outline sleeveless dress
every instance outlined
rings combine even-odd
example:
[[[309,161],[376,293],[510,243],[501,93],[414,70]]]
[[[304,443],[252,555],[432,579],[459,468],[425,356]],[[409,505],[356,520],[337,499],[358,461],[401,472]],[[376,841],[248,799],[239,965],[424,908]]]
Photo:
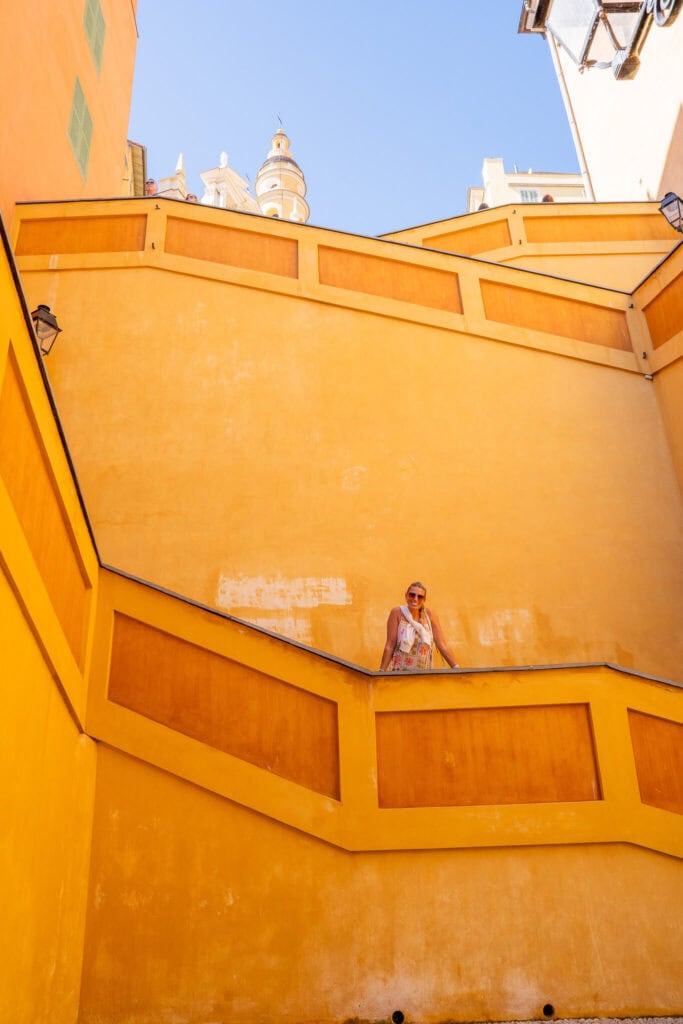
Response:
[[[433,636],[431,622],[426,608],[420,620],[414,620],[407,606],[400,606],[401,618],[399,622],[396,645],[387,671],[392,672],[427,670],[432,669]]]

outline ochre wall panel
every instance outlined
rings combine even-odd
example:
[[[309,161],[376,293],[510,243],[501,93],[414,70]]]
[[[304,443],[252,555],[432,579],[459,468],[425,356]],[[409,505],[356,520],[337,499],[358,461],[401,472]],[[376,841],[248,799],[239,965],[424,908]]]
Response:
[[[599,799],[599,787],[588,707],[580,705],[378,713],[376,719],[379,803],[381,807],[458,806],[592,800]]]
[[[678,723],[629,709],[628,715],[641,798],[644,803],[683,815],[683,725]]]
[[[632,351],[625,315],[623,311],[607,309],[577,300],[533,291],[486,280],[481,280],[481,291],[487,318],[498,322],[573,338],[577,340],[625,351]]]
[[[172,217],[168,217],[165,250],[169,253],[292,278],[296,278],[298,273],[298,245],[296,240]]]
[[[302,690],[123,615],[116,614],[115,621],[108,697],[116,702],[177,731],[325,795],[339,799],[339,765],[337,708],[334,702]]]
[[[78,561],[73,540],[66,524],[65,514],[33,421],[14,360],[10,358],[7,363],[0,399],[0,435],[7,440],[0,447],[0,476],[3,480],[52,603],[77,663],[82,664],[86,620],[88,585]]]
[[[96,253],[105,252],[130,252],[143,250],[145,241],[146,214],[114,217],[86,217],[44,220],[22,220],[16,247],[16,256],[31,255]]]
[[[671,240],[671,229],[659,213],[637,216],[578,216],[574,213],[559,217],[553,210],[553,216],[524,216],[524,223],[528,243],[553,242],[583,242]]]
[[[644,310],[654,349],[659,347],[683,329],[683,274],[680,274],[665,288],[656,297]]]
[[[491,223],[433,236],[425,236],[422,242],[424,246],[467,255],[472,255],[509,246],[511,241],[508,219],[502,219]]]
[[[462,312],[458,279],[455,273],[348,251],[319,246],[319,283],[458,313]]]

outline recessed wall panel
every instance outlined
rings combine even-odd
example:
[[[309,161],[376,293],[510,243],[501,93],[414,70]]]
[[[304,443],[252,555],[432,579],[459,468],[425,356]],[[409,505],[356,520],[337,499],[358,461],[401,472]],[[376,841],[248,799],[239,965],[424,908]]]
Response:
[[[183,734],[330,797],[339,798],[339,759],[336,703],[289,684],[124,615],[116,613],[109,684],[109,699]]]
[[[0,473],[42,579],[76,661],[82,665],[89,584],[82,571],[74,540],[68,528],[66,514],[35,425],[15,361],[11,356],[7,362],[0,397],[0,435],[4,439],[0,449]]]
[[[458,279],[455,273],[360,253],[319,246],[319,283],[457,313],[462,312]]]
[[[624,311],[609,309],[578,300],[525,289],[493,281],[481,280],[481,290],[486,318],[497,322],[571,338],[589,343],[632,352],[632,348]]]
[[[601,798],[588,706],[575,705],[395,712],[379,712],[376,717],[379,807],[457,806],[595,800]]]
[[[584,242],[588,243],[666,240],[671,240],[671,231],[666,222],[659,213],[635,217],[631,215],[621,216],[614,214],[607,216],[579,216],[575,211],[562,217],[553,209],[552,215],[540,216],[525,215],[523,219],[528,243],[557,243]]]
[[[424,246],[467,255],[472,255],[506,247],[511,244],[511,240],[508,220],[506,218],[477,226],[432,236],[427,236],[422,240]]]
[[[653,346],[656,349],[683,330],[683,274],[680,274],[666,287],[645,307],[644,311],[651,337]]]
[[[111,217],[86,217],[39,220],[22,220],[16,247],[16,256],[62,254],[95,253],[140,251],[144,249],[146,222],[146,214]]]
[[[640,792],[643,803],[683,815],[683,724],[628,709],[628,715]]]
[[[298,242],[293,239],[174,217],[168,217],[165,250],[170,254],[218,263],[292,278],[296,278],[298,273]]]

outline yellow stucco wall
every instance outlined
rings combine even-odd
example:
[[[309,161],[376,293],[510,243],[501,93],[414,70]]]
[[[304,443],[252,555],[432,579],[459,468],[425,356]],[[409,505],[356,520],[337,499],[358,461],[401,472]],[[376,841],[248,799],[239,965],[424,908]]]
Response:
[[[3,845],[0,1016],[26,1023],[143,1024],[152,1019],[254,1021],[385,1019],[395,1010],[424,1021],[539,1017],[548,1001],[560,1016],[673,1014],[683,1007],[677,933],[682,881],[680,691],[604,669],[374,678],[99,568],[8,265],[1,262],[0,547],[1,767],[9,803]],[[576,286],[534,290],[529,279],[493,273],[487,293],[459,262],[456,291],[448,257],[426,257],[422,275],[429,312],[400,277],[368,242],[369,259],[326,234],[345,254],[326,263],[339,284],[316,291],[307,247],[255,245],[271,261],[268,276],[244,267],[201,275],[197,263],[133,269],[140,256],[90,253],[87,289],[78,251],[64,276],[39,265],[49,254],[22,257],[27,282],[50,301],[65,299],[65,332],[47,363],[67,411],[81,387],[98,448],[79,447],[87,501],[103,512],[98,534],[117,518],[131,556],[172,571],[163,541],[171,536],[184,584],[201,584],[201,560],[212,557],[203,524],[232,515],[220,542],[252,559],[258,545],[245,520],[257,514],[266,553],[283,548],[282,526],[268,533],[273,500],[299,555],[323,562],[328,550],[313,544],[315,525],[331,545],[349,533],[340,494],[366,522],[363,553],[372,554],[367,523],[383,524],[419,491],[430,495],[430,473],[414,455],[416,429],[434,416],[423,451],[444,453],[457,444],[465,468],[446,477],[440,501],[458,486],[478,495],[498,561],[533,522],[538,566],[560,562],[543,586],[569,570],[567,521],[557,514],[572,490],[553,466],[581,481],[585,459],[591,473],[573,507],[585,531],[587,501],[595,517],[584,557],[622,568],[605,582],[598,576],[579,628],[611,603],[626,617],[634,586],[653,637],[640,642],[644,658],[675,636],[676,595],[677,505],[675,478],[652,384],[625,343],[639,327],[624,303]],[[337,473],[347,458],[371,457],[373,488],[314,480],[313,444],[294,456],[280,436],[283,424],[306,439],[311,421]],[[151,290],[157,315],[169,304],[175,319],[161,341],[109,294],[110,334],[95,331],[97,306],[116,277],[127,303]],[[653,569],[631,568],[634,533],[656,515],[659,532],[648,550]],[[395,445],[407,451],[390,509],[380,479]],[[158,519],[201,512],[214,489],[209,515],[187,536]],[[371,417],[372,382],[350,372],[358,363],[368,368],[391,427]],[[412,386],[435,396],[428,415],[400,374],[399,357],[413,368]],[[515,417],[523,393],[524,411],[550,434],[543,443]],[[426,723],[425,760],[401,753]],[[414,366],[417,346],[450,371],[446,390],[428,359]],[[132,478],[139,489],[127,525],[119,504]],[[530,327],[541,310],[566,332],[558,335]],[[479,586],[494,599],[505,583],[490,569]],[[366,293],[350,290],[360,267],[375,268]],[[465,785],[452,775],[458,748],[468,760]],[[453,529],[478,529],[472,512],[460,510]],[[238,236],[237,260],[254,259],[255,246]],[[224,432],[192,426],[203,409]],[[402,548],[376,530],[387,561]],[[555,497],[532,483],[540,471],[554,481]],[[127,219],[126,238],[154,241]],[[218,345],[207,323],[230,321]],[[92,223],[85,230],[90,246],[107,237]],[[367,622],[353,602],[336,610]],[[664,338],[673,303],[656,320]],[[444,518],[441,549],[454,559]],[[264,318],[279,349],[255,328]],[[627,559],[606,539],[630,542]],[[226,435],[239,450],[226,465]],[[145,455],[131,476],[133,447]],[[84,332],[66,333],[70,313]],[[388,603],[395,575],[384,569]],[[511,659],[522,641],[508,633]]]
[[[1,657],[0,716],[3,737],[0,743],[0,775],[2,779],[2,838],[0,842],[0,900],[2,904],[2,926],[0,930],[0,1019],[18,1024],[73,1024],[77,1020],[84,933],[95,774],[95,743],[82,733],[73,720],[4,573],[0,577],[0,641]]]
[[[81,1022],[137,1024],[159,1015],[183,1021],[386,1020],[395,1009],[416,1021],[537,1018],[548,1001],[560,1016],[676,1013],[682,1002],[677,906],[683,883],[683,804],[680,690],[602,668],[555,671],[373,677],[103,570],[87,729],[100,740]],[[337,736],[322,735],[316,708],[321,699],[334,706]],[[337,754],[339,788],[321,788],[332,749]],[[573,734],[564,727],[580,711],[587,726]],[[458,715],[466,731],[443,728],[448,715]],[[300,704],[282,721],[283,699],[290,708],[294,692]],[[313,768],[303,775],[295,767],[304,763],[315,752]]]
[[[105,747],[100,755],[81,1024],[140,1023],[154,1019],[255,1021],[387,1020],[395,1009],[417,1021],[540,1018],[545,1003],[553,1003],[558,1016],[599,1016],[680,1012],[683,1002],[679,915],[683,878],[680,861],[622,845],[574,848],[438,851],[349,854],[261,817]]]
[[[0,849],[0,1020],[21,1024],[120,1024],[385,1019],[395,1010],[422,1021],[539,1017],[546,1002],[566,1016],[680,1013],[681,792],[679,692],[603,671],[479,677],[377,680],[156,593],[113,599],[111,575],[100,569],[7,260],[0,265],[0,761],[3,797]],[[617,288],[632,287],[647,263],[666,254],[668,241],[625,214],[566,234],[556,211],[542,211],[533,230],[516,214],[502,232],[492,219],[439,228],[438,253],[411,252],[431,239],[396,235],[408,247],[148,201],[119,208],[116,226],[106,220],[109,203],[15,211],[15,200],[113,195],[121,183],[136,36],[135,5],[100,0],[108,32],[98,73],[83,31],[83,1],[8,9],[2,28],[12,44],[0,68],[0,91],[22,99],[4,112],[0,209],[12,225],[30,306],[47,301],[65,330],[47,364],[102,554],[115,565],[364,665],[378,664],[386,613],[411,577],[424,576],[461,662],[472,665],[606,658],[680,679],[681,503],[675,484],[683,479],[677,292],[673,273],[631,310],[629,297],[449,256],[449,250],[525,265]],[[94,118],[93,145],[85,178],[65,137],[76,74]],[[453,745],[472,724],[478,740],[465,785],[453,786]],[[401,757],[406,740],[427,723],[429,760]],[[522,716],[544,752],[527,758],[516,727]],[[49,60],[36,62],[37,27],[50,44]],[[509,780],[498,749],[500,738],[520,777]],[[533,775],[535,764],[550,766],[548,786]],[[27,130],[27,111],[39,112],[40,131]],[[483,803],[494,786],[506,805]]]
[[[95,776],[95,743],[84,734],[87,665],[91,646],[91,613],[97,588],[97,562],[80,506],[5,251],[0,251],[0,771],[2,782],[2,827],[0,831],[0,902],[3,906],[0,933],[0,1019],[25,1024],[44,1021],[74,1024],[78,1012]]]
[[[460,663],[473,666],[605,660],[674,678],[680,677],[683,542],[681,501],[654,389],[642,374],[648,369],[629,296],[484,263],[240,215],[143,200],[69,208],[69,216],[83,219],[84,243],[74,220],[66,252],[44,208],[26,209],[18,242],[19,262],[31,301],[51,300],[65,327],[48,368],[103,557],[111,565],[370,668],[379,663],[387,614],[411,579],[423,578]],[[116,220],[134,213],[150,218],[132,253]],[[425,274],[422,293],[413,294],[397,271],[415,266]],[[449,275],[458,279],[458,292],[447,291]]]

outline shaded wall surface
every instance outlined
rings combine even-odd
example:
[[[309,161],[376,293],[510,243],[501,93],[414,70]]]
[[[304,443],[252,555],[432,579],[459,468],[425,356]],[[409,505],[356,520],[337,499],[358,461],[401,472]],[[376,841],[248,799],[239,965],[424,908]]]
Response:
[[[379,664],[387,613],[411,579],[424,579],[459,664],[475,666],[606,660],[675,678],[680,677],[683,541],[680,492],[651,371],[654,355],[650,321],[629,294],[430,250],[219,211],[186,210],[181,203],[134,200],[64,207],[24,207],[15,250],[31,300],[51,296],[69,326],[50,360],[50,374],[103,558],[119,568],[366,667]],[[572,235],[560,210],[541,215],[545,232],[557,221]],[[626,236],[639,225],[625,208]]]
[[[655,382],[657,396],[680,489],[683,493],[683,379],[681,375],[683,350],[683,244],[679,244],[674,254],[651,274],[635,292],[636,302],[643,311],[646,326],[652,342],[650,362]]]
[[[0,773],[2,780],[2,827],[0,831],[0,901],[2,905],[0,995],[0,1020],[28,1024],[39,1021],[73,1024],[78,1014],[95,778],[96,744],[84,732],[86,681],[92,611],[97,580],[97,562],[48,398],[9,263],[3,250],[0,262]]]

